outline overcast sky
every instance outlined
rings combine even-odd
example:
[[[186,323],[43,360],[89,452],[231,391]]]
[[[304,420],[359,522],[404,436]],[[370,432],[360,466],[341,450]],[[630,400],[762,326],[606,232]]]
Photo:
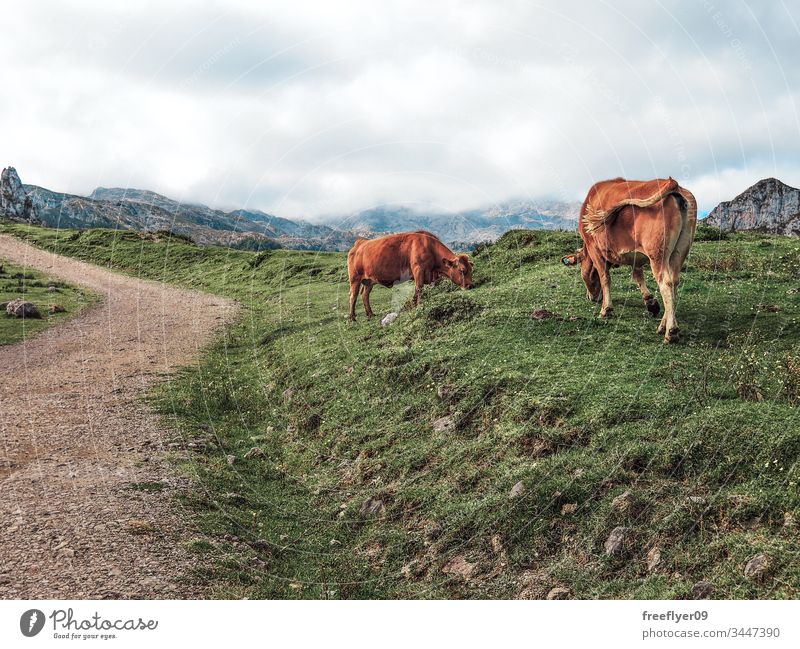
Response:
[[[515,198],[548,197],[581,201],[593,181],[620,175],[632,178],[675,177],[696,194],[702,211],[732,197],[762,177],[773,176],[800,186],[800,118],[798,111],[800,28],[788,2],[686,1],[680,2],[412,1],[317,2],[268,0],[211,2],[82,2],[54,1],[4,3],[1,48],[3,67],[1,165],[15,165],[24,182],[73,193],[86,194],[96,186],[131,186],[218,206],[258,208],[287,217],[319,218],[393,202],[440,210],[456,210]]]

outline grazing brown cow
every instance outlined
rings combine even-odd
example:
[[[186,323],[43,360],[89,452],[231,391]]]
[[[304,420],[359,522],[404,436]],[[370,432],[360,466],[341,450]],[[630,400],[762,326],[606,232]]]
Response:
[[[416,285],[415,304],[420,304],[423,286],[432,283],[445,276],[464,289],[473,289],[472,271],[473,265],[466,254],[456,255],[433,234],[424,230],[385,236],[374,240],[358,239],[348,254],[348,270],[350,285],[350,305],[349,320],[355,321],[355,304],[359,292],[363,286],[362,297],[367,318],[374,316],[369,301],[369,294],[376,283],[390,288],[397,282],[413,279]]]
[[[657,332],[664,334],[666,343],[678,340],[679,329],[675,314],[676,292],[679,283],[681,270],[692,243],[696,226],[697,206],[693,195],[671,178],[648,181],[629,181],[618,178],[597,183],[591,188],[582,207],[579,228],[584,245],[575,255],[562,258],[565,264],[570,265],[579,263],[589,299],[602,302],[601,317],[608,317],[613,311],[610,287],[610,268],[625,265],[632,266],[634,280],[638,286],[648,309],[654,317],[659,314],[659,306],[648,289],[644,277],[643,265],[648,259],[659,288],[664,305],[664,313]]]

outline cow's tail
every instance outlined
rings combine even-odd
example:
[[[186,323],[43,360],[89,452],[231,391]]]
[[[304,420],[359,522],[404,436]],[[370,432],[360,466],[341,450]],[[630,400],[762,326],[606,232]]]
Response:
[[[646,198],[642,199],[630,198],[624,199],[607,210],[597,209],[592,206],[591,201],[587,203],[583,218],[587,231],[593,234],[613,220],[614,218],[624,207],[631,206],[642,208],[650,207],[662,201],[669,195],[679,193],[675,191],[678,184],[673,181],[667,188],[661,190]],[[695,221],[696,219],[696,203],[695,205]]]
[[[684,224],[684,230],[689,232],[693,240],[697,222],[697,204],[694,195],[688,190],[682,187],[679,187],[678,193],[682,200],[680,205]]]

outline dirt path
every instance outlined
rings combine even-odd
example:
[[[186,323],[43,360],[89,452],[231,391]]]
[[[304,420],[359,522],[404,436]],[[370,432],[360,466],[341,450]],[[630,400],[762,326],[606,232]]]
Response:
[[[202,597],[203,593],[189,576],[193,562],[180,542],[192,536],[190,515],[176,504],[174,496],[183,484],[163,458],[163,448],[176,437],[139,401],[144,391],[166,373],[197,358],[200,347],[209,343],[226,319],[235,316],[235,304],[216,297],[124,276],[31,247],[10,236],[0,235],[0,257],[90,289],[102,297],[99,304],[25,342],[0,348],[0,598],[147,598]],[[149,483],[154,489],[137,490],[133,484]]]

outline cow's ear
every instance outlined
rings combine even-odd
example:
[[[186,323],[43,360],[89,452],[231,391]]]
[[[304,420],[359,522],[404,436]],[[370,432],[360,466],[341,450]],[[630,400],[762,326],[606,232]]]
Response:
[[[444,266],[450,268],[455,267],[457,263],[457,259],[455,258],[451,259],[447,258],[443,258],[442,261]]]

